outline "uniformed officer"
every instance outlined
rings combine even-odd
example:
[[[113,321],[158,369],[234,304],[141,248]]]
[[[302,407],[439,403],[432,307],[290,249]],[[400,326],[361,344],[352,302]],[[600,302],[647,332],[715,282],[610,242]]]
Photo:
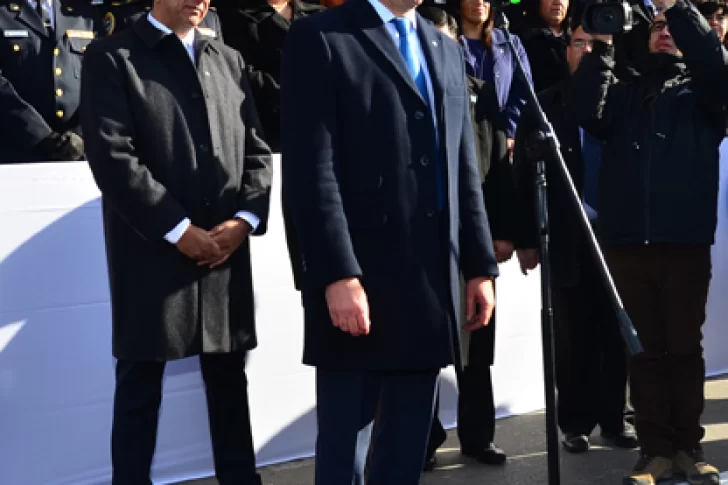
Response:
[[[80,96],[80,81],[82,57],[87,45],[95,39],[101,26],[92,4],[87,0],[0,0],[0,72],[10,83],[20,98],[35,109],[39,117],[38,122],[47,125],[50,135],[34,149],[7,143],[0,144],[0,163],[61,160],[70,158],[74,160],[82,158],[84,153],[78,111]]]
[[[106,36],[121,31],[129,27],[143,14],[151,11],[152,5],[152,0],[108,0],[102,4],[104,31]],[[222,32],[219,19],[215,11],[215,7],[210,7],[209,11],[197,28],[200,33],[222,42]]]

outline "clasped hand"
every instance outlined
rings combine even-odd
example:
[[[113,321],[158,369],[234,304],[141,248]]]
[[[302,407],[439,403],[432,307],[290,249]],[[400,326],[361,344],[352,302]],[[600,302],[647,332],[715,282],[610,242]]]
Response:
[[[197,261],[198,266],[207,266],[214,268],[224,263],[241,244],[250,233],[252,229],[248,223],[241,219],[232,219],[219,224],[209,232],[191,224],[177,243],[178,249],[188,257]]]

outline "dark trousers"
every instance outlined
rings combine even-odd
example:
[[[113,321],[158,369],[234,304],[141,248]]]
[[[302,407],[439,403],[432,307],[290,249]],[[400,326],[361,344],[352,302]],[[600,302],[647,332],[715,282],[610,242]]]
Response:
[[[556,377],[558,393],[558,421],[562,432],[589,436],[598,424],[604,433],[617,434],[623,432],[627,379],[627,360],[625,348],[615,314],[596,266],[590,256],[585,254],[578,266],[579,278],[574,286],[554,288],[553,295]]]
[[[116,367],[116,387],[114,401],[112,436],[112,458],[113,472],[112,485],[151,485],[150,471],[156,444],[159,410],[162,398],[162,381],[165,362],[143,362],[119,360]],[[245,354],[230,354],[202,355],[200,359],[202,375],[205,386],[216,476],[220,485],[260,485],[261,481],[256,472],[247,394],[247,382],[244,369]]]
[[[636,417],[636,428],[643,452],[649,455],[671,457],[676,450],[690,450],[698,448],[705,432],[699,423],[704,406],[705,365],[703,357],[701,328],[705,319],[705,309],[711,274],[710,246],[642,246],[609,248],[606,253],[610,269],[627,311],[636,329],[644,349],[643,353],[630,359],[630,391]]]
[[[468,354],[468,363],[457,376],[458,382],[458,401],[457,432],[462,451],[475,453],[484,449],[493,441],[495,430],[495,405],[491,374],[491,367],[494,361],[495,331],[496,326],[494,313],[488,326],[471,333]],[[447,435],[439,418],[439,394],[438,392],[428,445],[428,456],[432,455]]]
[[[318,368],[316,374],[318,433],[316,445],[315,485],[418,485],[424,461],[427,439],[431,421],[438,370],[419,373],[378,373],[362,371],[332,371]],[[371,433],[376,414],[376,429]],[[368,473],[365,482],[365,467]]]
[[[491,377],[490,367],[482,369],[472,366],[466,366],[458,379],[458,386],[459,390],[458,403],[457,432],[460,444],[461,450],[474,453],[484,449],[493,441],[495,430],[495,407]],[[432,455],[447,436],[439,417],[439,394],[436,403],[428,443],[428,455]]]

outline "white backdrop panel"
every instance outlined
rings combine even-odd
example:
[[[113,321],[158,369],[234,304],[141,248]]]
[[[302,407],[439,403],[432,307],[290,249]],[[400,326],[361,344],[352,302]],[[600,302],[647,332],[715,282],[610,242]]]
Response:
[[[0,166],[0,374],[0,485],[98,485],[110,483],[109,441],[115,364],[111,356],[109,305],[99,195],[85,163]],[[253,239],[253,266],[256,297],[259,346],[250,356],[248,373],[253,429],[259,466],[312,455],[315,436],[314,371],[300,364],[302,344],[302,319],[299,296],[293,288],[280,211],[278,159],[268,235]],[[523,278],[514,261],[504,265],[498,289],[498,323],[496,361],[493,374],[499,417],[543,408],[538,272]],[[213,474],[204,396],[196,358],[171,363],[167,368],[154,475],[156,484]],[[445,423],[454,424],[456,400],[453,371],[448,369],[445,374],[441,415]],[[708,346],[709,370],[728,369],[728,363],[719,346]],[[718,317],[711,313],[708,332],[715,338],[725,335]],[[713,305],[711,312],[723,310]]]

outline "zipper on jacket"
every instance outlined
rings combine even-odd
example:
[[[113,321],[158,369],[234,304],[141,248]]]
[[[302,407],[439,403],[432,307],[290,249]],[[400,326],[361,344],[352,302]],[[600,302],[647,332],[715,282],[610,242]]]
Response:
[[[650,198],[651,178],[652,140],[652,136],[655,131],[655,107],[659,94],[654,97],[649,106],[649,119],[646,148],[647,153],[645,183],[644,206],[644,219],[645,223],[644,232],[644,245],[650,245]]]

